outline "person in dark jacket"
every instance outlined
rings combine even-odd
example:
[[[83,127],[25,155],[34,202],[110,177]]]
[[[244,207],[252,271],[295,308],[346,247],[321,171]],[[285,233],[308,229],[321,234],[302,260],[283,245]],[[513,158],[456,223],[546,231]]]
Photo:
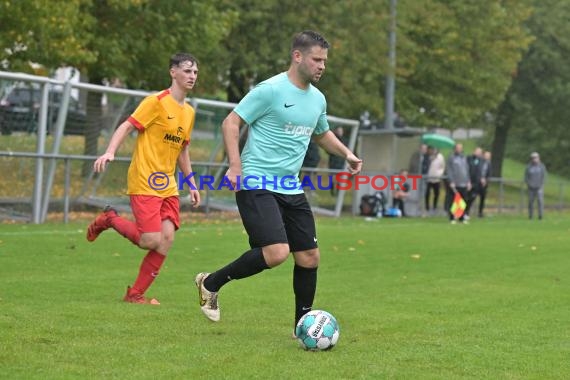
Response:
[[[407,216],[404,205],[406,199],[409,197],[410,187],[408,183],[404,182],[404,183],[395,185],[395,190],[393,194],[393,207],[399,209],[403,218]],[[407,178],[409,173],[403,168],[399,173],[400,176]]]
[[[418,150],[412,154],[409,164],[409,173],[414,174],[420,174],[424,175],[428,173],[429,167],[430,157],[428,153],[428,146],[425,144],[421,144]]]
[[[331,154],[330,153],[328,165],[329,169],[340,170],[344,169],[346,165],[345,160],[341,157]],[[343,127],[336,127],[333,131],[336,137],[346,146],[348,146],[348,142],[345,136]],[[337,185],[333,183],[331,187],[330,191],[333,196],[338,194],[338,190]],[[330,173],[333,177],[334,179],[334,174]]]
[[[481,168],[481,187],[479,195],[480,196],[480,200],[478,214],[480,218],[484,216],[484,211],[485,203],[489,182],[491,175],[491,152],[485,151],[483,154],[483,162]]]
[[[471,156],[467,157],[467,161],[469,169],[469,174],[472,187],[468,195],[468,199],[465,200],[467,204],[465,214],[465,218],[469,219],[470,215],[470,211],[473,204],[478,196],[480,196],[482,187],[483,185],[481,181],[482,177],[483,157],[483,152],[481,148],[477,147],[474,152]]]
[[[321,158],[318,144],[316,142],[310,141],[304,158],[302,166],[303,168],[316,169],[318,166]],[[306,177],[310,178],[311,183],[316,183],[317,172],[304,170],[300,175],[301,179]],[[317,196],[317,193],[309,187],[304,189],[308,198],[311,203],[317,199],[313,199]]]

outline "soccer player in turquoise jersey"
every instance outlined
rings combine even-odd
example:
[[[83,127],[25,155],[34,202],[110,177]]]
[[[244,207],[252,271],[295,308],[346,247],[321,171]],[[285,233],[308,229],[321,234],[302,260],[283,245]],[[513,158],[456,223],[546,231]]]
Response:
[[[288,70],[260,83],[246,95],[238,105],[225,119],[222,126],[224,141],[230,167],[226,174],[232,185],[241,188],[236,193],[236,200],[243,223],[248,235],[251,248],[234,261],[212,273],[199,273],[195,279],[202,311],[211,321],[219,321],[218,291],[229,281],[248,277],[278,265],[285,261],[292,251],[295,262],[293,277],[293,286],[295,297],[295,325],[305,313],[311,310],[315,294],[320,253],[318,249],[314,218],[309,204],[298,182],[298,176],[308,144],[311,138],[328,152],[345,158],[350,173],[355,174],[361,171],[362,162],[329,129],[326,114],[326,98],[313,84],[317,83],[324,72],[329,45],[321,35],[312,31],[304,31],[294,37],[291,50],[291,63]],[[239,153],[239,127],[245,123],[249,126],[248,138],[241,157]]]

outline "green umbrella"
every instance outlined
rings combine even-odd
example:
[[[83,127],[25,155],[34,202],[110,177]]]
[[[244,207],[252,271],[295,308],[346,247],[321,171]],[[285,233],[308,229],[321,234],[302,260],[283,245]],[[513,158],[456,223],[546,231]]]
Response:
[[[449,137],[433,133],[428,134],[424,134],[422,137],[422,143],[437,148],[453,148],[455,145],[455,141]]]

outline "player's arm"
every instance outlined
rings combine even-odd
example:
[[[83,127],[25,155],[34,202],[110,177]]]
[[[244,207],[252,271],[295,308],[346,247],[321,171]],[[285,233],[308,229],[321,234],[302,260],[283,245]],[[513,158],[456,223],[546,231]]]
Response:
[[[229,168],[226,174],[227,177],[233,186],[236,187],[237,181],[237,176],[241,176],[241,171],[242,169],[239,148],[239,140],[240,126],[244,123],[240,116],[236,112],[232,111],[224,120],[222,124],[222,131],[225,148],[229,164]]]
[[[349,172],[354,175],[359,173],[362,168],[362,160],[355,156],[350,149],[348,149],[329,129],[327,131],[321,134],[313,136],[314,141],[320,146],[324,149],[330,154],[334,154],[343,158],[348,162],[349,166]]]
[[[128,120],[126,120],[115,130],[107,148],[105,153],[95,160],[94,165],[94,172],[101,172],[105,170],[107,163],[114,160],[115,154],[126,137],[135,130],[135,126]]]
[[[189,144],[185,144],[178,157],[178,167],[183,173],[185,177],[191,176],[192,171],[192,167],[189,152]],[[193,176],[190,178],[190,182],[194,187],[189,189],[190,199],[193,207],[197,207],[200,205],[201,199],[199,191]]]

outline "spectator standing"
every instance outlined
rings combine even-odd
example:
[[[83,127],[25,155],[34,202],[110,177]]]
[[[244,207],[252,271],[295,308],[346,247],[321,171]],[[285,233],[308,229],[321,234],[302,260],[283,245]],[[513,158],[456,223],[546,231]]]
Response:
[[[308,146],[302,166],[306,168],[316,168],[318,165],[320,161],[320,156],[319,147],[316,143],[311,141]]]
[[[459,143],[455,145],[454,152],[449,156],[446,167],[449,184],[448,198],[448,203],[446,200],[446,205],[450,220],[452,223],[456,223],[455,217],[448,206],[450,206],[455,193],[459,193],[464,200],[468,198],[468,193],[471,189],[471,185],[467,160],[463,154],[463,145]],[[460,222],[466,223],[466,222],[464,213],[459,219]]]
[[[471,154],[467,159],[469,170],[470,181],[472,185],[471,189],[466,200],[467,205],[465,213],[465,218],[469,219],[470,215],[470,211],[473,204],[478,196],[480,196],[482,185],[482,177],[483,155],[483,151],[480,147],[476,147],[472,155]]]
[[[318,167],[320,160],[320,153],[318,144],[310,140],[302,165],[303,168],[314,169]],[[317,195],[316,191],[309,187],[305,187],[304,190],[312,205],[316,200]],[[317,172],[313,171],[303,171],[300,177],[302,181],[304,177],[308,176],[313,184],[316,184]]]
[[[437,209],[440,191],[441,181],[441,177],[443,176],[445,169],[445,160],[442,154],[435,148],[430,146],[428,148],[429,162],[429,166],[427,174],[427,186],[425,194],[425,208],[427,212],[430,212],[430,195],[433,190],[433,195],[432,212],[435,212]]]
[[[430,158],[428,152],[428,146],[425,144],[421,144],[418,150],[412,154],[409,164],[409,173],[416,175],[422,175],[422,178],[419,182],[418,194],[424,194],[426,186],[423,176],[427,175],[429,167],[429,162]],[[421,198],[421,195],[419,195],[418,202]],[[421,211],[421,204],[418,209]]]
[[[544,184],[546,179],[547,173],[545,166],[540,160],[540,156],[537,152],[533,152],[530,157],[530,161],[525,170],[524,178],[528,191],[528,211],[529,219],[533,218],[534,201],[537,200],[538,208],[538,218],[540,221],[543,217],[544,199]]]
[[[344,169],[346,165],[346,161],[343,158],[333,154],[329,154],[329,161],[328,165],[329,169],[338,170]],[[344,131],[343,127],[338,127],[333,130],[334,135],[346,146],[348,146],[346,139],[344,135]],[[336,188],[336,184],[332,183],[330,191],[333,196],[338,193],[338,189]],[[333,179],[335,174],[330,174],[333,175]]]
[[[491,178],[491,152],[485,151],[483,154],[483,160],[481,168],[481,184],[482,184],[479,195],[480,197],[479,210],[478,214],[479,218],[484,217],[484,212],[485,202],[490,176]]]
[[[427,146],[426,144],[421,144],[418,150],[412,154],[409,164],[409,173],[414,174],[426,174],[429,168],[429,158]]]

